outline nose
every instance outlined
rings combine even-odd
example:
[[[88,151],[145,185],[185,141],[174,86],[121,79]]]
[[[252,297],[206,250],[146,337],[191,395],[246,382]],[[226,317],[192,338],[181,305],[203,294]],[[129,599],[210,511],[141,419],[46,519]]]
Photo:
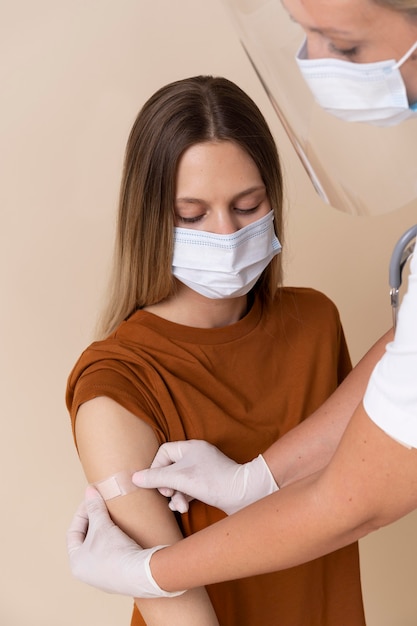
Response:
[[[327,58],[331,56],[328,49],[327,43],[323,36],[318,33],[308,33],[306,36],[306,46],[307,48],[306,53],[307,59],[316,59]]]
[[[216,234],[232,234],[239,230],[240,227],[236,218],[232,213],[228,211],[220,210],[214,214],[211,226],[210,231]]]

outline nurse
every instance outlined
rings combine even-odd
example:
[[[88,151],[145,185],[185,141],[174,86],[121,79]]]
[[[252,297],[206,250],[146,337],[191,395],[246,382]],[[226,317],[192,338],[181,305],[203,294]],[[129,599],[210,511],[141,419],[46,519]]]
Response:
[[[412,257],[408,289],[400,309],[396,334],[372,372],[364,398],[355,411],[327,467],[287,486],[241,510],[245,489],[240,489],[240,474],[244,476],[243,483],[251,484],[252,471],[250,463],[243,466],[235,465],[224,482],[224,493],[217,496],[217,506],[234,506],[238,512],[172,546],[144,550],[120,531],[109,518],[105,504],[94,490],[88,490],[85,504],[77,513],[68,532],[68,548],[72,571],[77,578],[107,591],[130,593],[144,597],[159,597],[201,585],[289,568],[345,546],[369,533],[402,517],[417,507],[417,254]],[[177,475],[176,466],[139,473],[134,476],[135,484],[172,488],[209,502],[213,499],[210,491],[213,481],[222,484],[226,459],[213,449],[203,455],[203,471],[199,470],[190,450],[201,443],[188,442],[181,452]],[[277,460],[274,444],[263,456],[273,475]],[[193,478],[194,470],[209,477],[206,482]],[[229,481],[233,473],[237,481]]]
[[[410,110],[417,108],[417,0],[343,0],[336,2],[332,0],[283,0],[283,4],[293,21],[297,22],[305,32],[305,40],[296,57],[299,68],[316,99],[322,107],[341,118],[351,121],[399,121],[411,115]]]

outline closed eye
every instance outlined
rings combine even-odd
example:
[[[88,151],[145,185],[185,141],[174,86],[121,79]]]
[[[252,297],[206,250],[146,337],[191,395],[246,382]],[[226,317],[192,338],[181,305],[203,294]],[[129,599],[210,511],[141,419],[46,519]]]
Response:
[[[334,53],[347,58],[351,58],[355,57],[358,53],[360,49],[356,46],[347,49],[343,49],[339,48],[330,42],[329,41],[328,47],[330,51]]]
[[[204,215],[199,215],[190,217],[186,217],[176,214],[175,217],[177,221],[186,224],[191,224],[196,223],[202,219]]]
[[[258,205],[252,208],[244,209],[236,207],[234,209],[236,212],[242,215],[248,215],[253,213],[257,211],[260,205]]]

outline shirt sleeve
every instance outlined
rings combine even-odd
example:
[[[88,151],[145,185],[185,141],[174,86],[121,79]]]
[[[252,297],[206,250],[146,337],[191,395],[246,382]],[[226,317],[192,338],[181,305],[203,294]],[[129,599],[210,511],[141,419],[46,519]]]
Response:
[[[394,340],[386,346],[385,354],[375,367],[370,379],[364,398],[364,406],[367,413],[372,420],[391,437],[409,447],[417,448],[417,252],[411,258],[410,273],[408,280],[408,290],[403,299],[398,315],[398,322]]]
[[[87,349],[74,368],[68,380],[66,396],[66,403],[70,414],[74,439],[76,443],[75,432],[75,425],[77,412],[81,404],[99,396],[109,397],[152,427],[159,442],[163,444],[166,440],[165,430],[165,423],[152,392],[152,382],[143,368],[130,366],[121,360],[106,358],[98,358],[94,349]]]

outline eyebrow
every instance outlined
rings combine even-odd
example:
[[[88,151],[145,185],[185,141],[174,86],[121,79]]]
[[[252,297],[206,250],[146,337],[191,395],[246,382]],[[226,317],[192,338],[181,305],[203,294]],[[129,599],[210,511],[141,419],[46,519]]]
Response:
[[[241,198],[257,191],[262,191],[266,190],[265,185],[258,185],[249,188],[240,192],[233,197],[233,202]],[[180,197],[175,200],[177,202],[181,202],[193,204],[197,204],[205,201],[199,198],[189,197]]]
[[[342,35],[351,36],[351,32],[346,30],[332,27],[322,28],[303,25],[299,22],[287,11],[289,17],[291,21],[299,25],[304,30],[315,33],[322,34],[327,34]]]
[[[331,27],[326,28],[310,27],[303,27],[308,31],[320,34],[324,34],[345,35],[351,37],[351,33],[348,31]]]

